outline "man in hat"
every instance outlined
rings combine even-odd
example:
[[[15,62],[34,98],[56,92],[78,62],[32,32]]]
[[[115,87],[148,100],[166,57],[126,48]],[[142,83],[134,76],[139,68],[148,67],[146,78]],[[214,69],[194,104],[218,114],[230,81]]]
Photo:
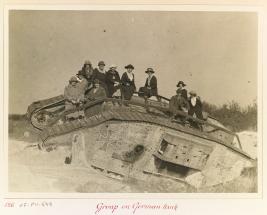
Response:
[[[189,94],[190,95],[189,100],[189,106],[188,115],[193,116],[195,115],[198,119],[203,120],[202,107],[202,103],[199,96],[196,95],[198,94],[194,91],[190,91]],[[194,127],[201,129],[202,129],[202,126],[198,123],[192,120],[189,120],[191,125]]]
[[[135,80],[134,75],[132,71],[134,70],[134,66],[130,64],[126,66],[125,65],[125,69],[127,69],[127,71],[123,73],[122,78],[121,76],[122,92],[123,97],[125,100],[129,100],[133,97],[132,96],[136,89],[135,82]]]
[[[182,96],[182,91],[178,89],[176,92],[176,95],[171,97],[169,104],[169,110],[173,118],[177,119],[178,118],[183,120],[184,122],[185,118],[178,112],[183,112],[187,113],[189,108],[189,104],[187,100]]]
[[[107,93],[107,97],[112,98],[114,96],[119,97],[120,91],[120,81],[121,83],[120,77],[118,72],[116,71],[117,67],[116,65],[111,65],[109,70],[107,71],[106,76]]]
[[[70,78],[68,86],[66,86],[64,91],[65,105],[65,110],[72,110],[77,109],[78,110],[74,112],[68,115],[67,118],[72,118],[83,117],[84,115],[83,111],[77,111],[79,110],[77,108],[83,104],[84,100],[84,94],[80,89],[78,85],[78,80],[76,76],[74,76]]]
[[[139,91],[139,95],[145,97],[145,99],[150,97],[152,96],[156,96],[158,100],[158,96],[157,79],[154,74],[156,72],[151,68],[146,68],[148,69],[144,72],[148,74],[148,76],[145,83],[145,86],[140,88]]]
[[[105,68],[105,64],[104,61],[99,61],[98,66],[98,68],[95,68],[92,75],[92,81],[93,83],[96,79],[99,80],[100,85],[106,90],[107,86],[106,85],[106,76],[105,72],[106,73],[104,69]]]
[[[183,81],[179,81],[177,85],[176,86],[178,87],[177,91],[180,91],[184,99],[185,97],[186,101],[188,98],[187,94],[187,90],[184,88],[186,85]]]

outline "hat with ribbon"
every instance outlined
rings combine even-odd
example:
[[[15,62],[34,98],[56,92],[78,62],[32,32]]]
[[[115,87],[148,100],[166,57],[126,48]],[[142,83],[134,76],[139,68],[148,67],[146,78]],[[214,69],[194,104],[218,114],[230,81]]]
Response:
[[[155,73],[155,71],[151,68],[146,68],[148,69],[144,72],[147,73]]]

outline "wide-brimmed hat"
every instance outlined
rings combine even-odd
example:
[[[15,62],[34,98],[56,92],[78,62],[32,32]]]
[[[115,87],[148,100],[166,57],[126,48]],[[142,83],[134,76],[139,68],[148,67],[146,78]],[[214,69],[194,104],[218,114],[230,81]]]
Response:
[[[151,68],[146,68],[148,69],[144,72],[147,73],[155,73],[155,71]]]
[[[134,66],[132,64],[128,64],[130,65],[125,66],[125,69],[132,68],[130,69],[134,69]]]
[[[69,81],[69,83],[76,82],[78,82],[78,80],[76,76],[72,76]]]
[[[92,65],[91,61],[90,60],[86,60],[84,63],[84,65]]]
[[[197,93],[196,92],[192,90],[192,91],[189,92],[190,95],[197,96]]]
[[[113,64],[110,66],[110,70],[111,68],[115,68],[116,70],[117,66],[118,65]]]
[[[98,64],[98,66],[102,65],[105,66],[105,65],[104,61],[99,61]]]
[[[179,81],[177,85],[176,85],[178,88],[181,83],[183,87],[187,85],[182,81]]]

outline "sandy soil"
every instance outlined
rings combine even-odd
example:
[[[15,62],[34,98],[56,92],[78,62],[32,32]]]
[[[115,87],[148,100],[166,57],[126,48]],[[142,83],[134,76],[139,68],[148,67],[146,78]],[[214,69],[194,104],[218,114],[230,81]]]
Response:
[[[256,182],[257,168],[245,171],[242,176],[232,181],[225,184],[198,190],[189,186],[178,184],[171,180],[154,177],[148,183],[134,182],[127,183],[111,178],[105,176],[93,169],[78,167],[71,164],[65,164],[65,158],[70,154],[70,148],[61,146],[49,152],[39,150],[35,145],[37,139],[29,126],[24,122],[16,123],[16,125],[10,133],[9,148],[8,153],[9,161],[8,165],[9,175],[9,191],[12,192],[256,192]],[[256,159],[257,153],[257,132],[244,131],[239,134],[242,144],[244,150]]]

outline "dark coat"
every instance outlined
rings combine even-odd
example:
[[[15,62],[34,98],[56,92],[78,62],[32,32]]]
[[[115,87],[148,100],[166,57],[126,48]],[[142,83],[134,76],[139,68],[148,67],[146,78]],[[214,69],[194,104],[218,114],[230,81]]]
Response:
[[[106,95],[111,98],[114,93],[118,89],[120,89],[120,85],[116,86],[114,86],[115,82],[121,83],[119,82],[121,82],[120,77],[118,72],[116,71],[113,73],[110,69],[106,74],[106,82],[108,94]]]
[[[84,76],[87,80],[90,86],[91,82],[92,84],[93,67],[92,69],[91,67],[89,72],[85,71],[85,70],[84,66],[82,69],[78,71],[78,74],[80,74]]]
[[[148,78],[146,79],[145,86],[140,88],[139,91],[139,95],[142,96],[148,96],[146,97],[156,96],[158,95],[157,82],[157,78],[154,76],[153,76],[150,81],[150,86],[148,83]]]
[[[202,103],[199,97],[198,96],[196,100],[196,104],[194,107],[191,102],[191,96],[189,99],[189,109],[188,113],[191,117],[192,116],[195,114],[197,118],[201,119],[202,120],[203,120],[202,107]]]
[[[184,97],[187,101],[188,100],[187,91],[188,90],[184,89],[180,90],[179,87],[176,92],[179,91],[181,92],[183,99]]]
[[[108,93],[106,81],[106,73],[104,73],[100,72],[98,68],[95,68],[92,75],[92,82],[96,81],[94,80],[99,80],[101,86],[105,89],[106,93]]]
[[[133,73],[133,78],[134,79],[130,80],[127,74],[127,72],[124,72],[121,78],[122,89],[122,93],[125,100],[130,100],[132,96],[136,89],[135,82],[134,74]]]
[[[158,79],[154,76],[153,75],[150,81],[150,86],[148,83],[148,77],[146,80],[145,87],[149,90],[149,94],[151,94],[148,96],[154,96],[158,95],[157,80]]]
[[[184,109],[188,110],[189,108],[189,104],[187,100],[182,96],[174,95],[176,96],[172,96],[169,103],[169,110],[171,113],[171,114],[175,116],[177,113],[177,111],[184,111]]]
[[[100,72],[98,68],[96,68],[93,70],[92,79],[94,81],[96,79],[100,81],[101,84],[107,84],[105,83],[106,81],[106,74],[101,72]]]
[[[95,100],[102,98],[105,98],[106,96],[106,92],[104,88],[100,85],[98,89],[97,90],[94,88],[93,88],[87,93],[85,97],[90,101]]]

